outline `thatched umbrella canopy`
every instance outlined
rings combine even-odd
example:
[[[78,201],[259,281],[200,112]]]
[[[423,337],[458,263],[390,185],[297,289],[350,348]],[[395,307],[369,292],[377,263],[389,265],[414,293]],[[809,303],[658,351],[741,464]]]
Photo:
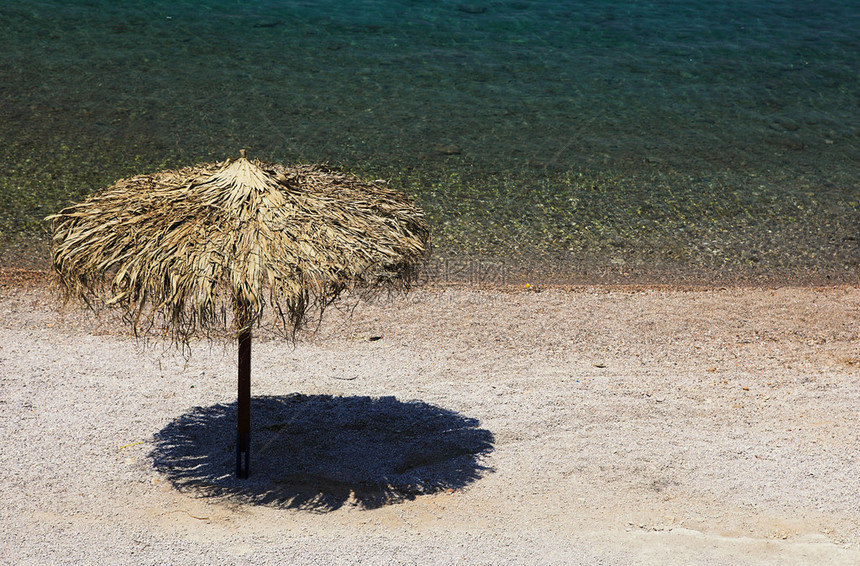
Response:
[[[401,195],[378,182],[366,182],[321,166],[288,167],[246,159],[244,149],[239,159],[123,179],[103,191],[48,218],[53,221],[52,259],[57,281],[66,299],[79,300],[92,308],[111,307],[119,309],[136,331],[160,330],[175,341],[186,342],[192,335],[232,327],[239,340],[239,441],[237,447],[237,475],[247,477],[250,382],[250,329],[261,321],[267,306],[273,309],[284,330],[296,332],[311,311],[321,310],[347,290],[408,287],[429,251],[429,231],[422,212]]]

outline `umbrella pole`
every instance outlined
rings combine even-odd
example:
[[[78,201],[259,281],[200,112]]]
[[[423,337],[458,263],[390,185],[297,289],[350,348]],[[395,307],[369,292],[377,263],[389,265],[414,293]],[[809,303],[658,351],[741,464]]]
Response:
[[[237,442],[236,477],[242,479],[246,479],[249,473],[250,445],[250,380],[251,358],[251,328],[248,324],[239,334],[238,361],[238,391],[237,414]]]

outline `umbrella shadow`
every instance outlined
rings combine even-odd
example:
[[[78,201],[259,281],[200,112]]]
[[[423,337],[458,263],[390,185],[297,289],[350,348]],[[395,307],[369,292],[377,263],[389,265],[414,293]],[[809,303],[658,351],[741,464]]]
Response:
[[[150,455],[157,470],[164,474],[177,489],[199,496],[226,498],[246,503],[329,512],[348,504],[370,509],[411,499],[422,494],[461,489],[492,470],[480,463],[493,449],[494,437],[490,431],[480,428],[477,420],[421,401],[400,402],[393,397],[344,397],[295,395],[251,399],[252,426],[250,478],[242,480],[235,479],[236,403],[195,408],[175,419],[155,435],[155,445]]]

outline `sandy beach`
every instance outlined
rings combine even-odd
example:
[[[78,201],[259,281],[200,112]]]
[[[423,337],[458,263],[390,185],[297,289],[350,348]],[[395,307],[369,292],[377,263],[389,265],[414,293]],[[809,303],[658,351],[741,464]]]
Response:
[[[464,286],[421,288],[410,294],[328,311],[322,325],[301,335],[297,344],[263,334],[253,344],[252,476],[245,484],[231,478],[236,361],[232,342],[193,342],[188,357],[161,344],[144,345],[116,322],[73,309],[58,311],[40,273],[5,273],[0,286],[0,457],[0,564],[860,564],[860,340],[860,289],[852,287],[676,289],[603,287],[478,289]]]

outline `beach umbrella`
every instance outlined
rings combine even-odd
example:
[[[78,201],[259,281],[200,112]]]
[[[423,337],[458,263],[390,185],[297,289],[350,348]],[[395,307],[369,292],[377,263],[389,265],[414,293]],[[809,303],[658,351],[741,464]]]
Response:
[[[229,331],[238,339],[237,476],[247,478],[250,454],[250,373],[252,328],[263,322],[267,308],[273,315],[264,319],[293,336],[311,314],[317,314],[346,291],[408,288],[429,251],[429,230],[421,210],[380,181],[366,182],[323,166],[309,165],[291,167],[247,159],[244,149],[239,159],[126,178],[83,201],[47,218],[52,221],[52,256],[55,278],[65,299],[79,301],[94,309],[105,307],[119,309],[136,332],[156,333],[186,346],[191,336]]]

